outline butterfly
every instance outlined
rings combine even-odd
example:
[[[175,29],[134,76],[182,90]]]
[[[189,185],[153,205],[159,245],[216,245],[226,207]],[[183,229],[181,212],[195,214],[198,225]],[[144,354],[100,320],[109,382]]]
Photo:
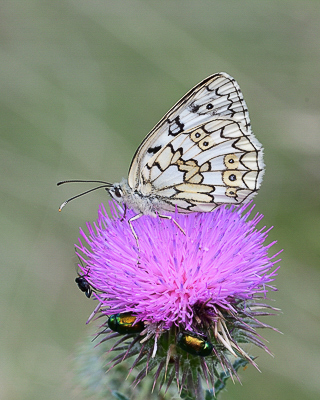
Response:
[[[149,215],[172,219],[167,213],[172,213],[176,210],[181,213],[202,212],[210,212],[220,205],[227,204],[239,205],[250,201],[259,190],[264,172],[263,147],[252,133],[248,109],[237,81],[226,73],[221,72],[209,76],[194,87],[181,98],[154,127],[139,146],[132,160],[127,179],[123,179],[120,183],[112,184],[101,181],[93,181],[103,185],[115,201],[135,211],[136,215],[129,219],[131,229],[138,243],[137,236],[131,223],[143,215]],[[60,207],[60,209],[67,203],[70,199]]]

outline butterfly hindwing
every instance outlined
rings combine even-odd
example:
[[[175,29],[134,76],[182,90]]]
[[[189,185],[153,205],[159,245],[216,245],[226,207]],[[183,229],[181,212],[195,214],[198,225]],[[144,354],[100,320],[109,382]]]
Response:
[[[166,210],[173,211],[176,205],[181,212],[210,211],[220,204],[238,204],[251,197],[255,194],[260,184],[263,170],[262,151],[253,135],[248,133],[243,123],[227,118],[215,118],[210,121],[195,128],[181,133],[154,155],[142,169],[141,174],[143,184],[140,189],[143,196],[148,196],[153,191],[161,201],[167,204]]]
[[[231,118],[242,123],[245,130],[250,131],[250,121],[248,111],[239,86],[233,78],[225,73],[219,73],[211,76],[202,81],[187,93],[182,99],[177,102],[151,131],[141,144],[137,150],[130,167],[128,179],[129,186],[134,190],[140,187],[141,171],[151,158],[183,132],[188,131],[213,119],[220,117]]]

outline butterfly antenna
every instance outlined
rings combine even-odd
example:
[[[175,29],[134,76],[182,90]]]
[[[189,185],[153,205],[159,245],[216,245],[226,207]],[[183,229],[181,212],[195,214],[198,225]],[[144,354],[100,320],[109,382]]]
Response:
[[[57,183],[57,186],[59,186],[66,183],[101,183],[103,184],[96,187],[83,192],[70,198],[61,204],[59,208],[59,212],[71,201],[82,196],[99,189],[104,188],[109,188],[113,185],[112,184],[104,181],[98,181],[80,180],[68,180],[64,181],[61,181]]]
[[[107,186],[105,187],[110,186],[111,188],[112,184],[104,181],[96,180],[80,180],[76,179],[74,180],[69,180],[59,181],[57,184],[57,186],[59,186],[66,183],[100,183],[105,185]]]

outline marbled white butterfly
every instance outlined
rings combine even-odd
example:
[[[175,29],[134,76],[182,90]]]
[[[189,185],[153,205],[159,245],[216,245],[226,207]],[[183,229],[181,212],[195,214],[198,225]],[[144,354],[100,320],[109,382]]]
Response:
[[[225,204],[237,205],[248,202],[257,192],[261,184],[264,171],[263,148],[252,132],[248,110],[238,83],[226,73],[217,73],[208,77],[193,88],[175,104],[145,138],[134,155],[129,171],[128,179],[123,179],[120,183],[112,184],[101,181],[93,181],[104,184],[81,194],[103,187],[107,189],[113,199],[138,213],[128,221],[138,244],[137,237],[130,222],[145,214],[173,219],[163,213],[171,213],[176,210],[183,213],[198,212],[210,212],[220,205]],[[60,209],[67,204],[70,199],[61,205]]]

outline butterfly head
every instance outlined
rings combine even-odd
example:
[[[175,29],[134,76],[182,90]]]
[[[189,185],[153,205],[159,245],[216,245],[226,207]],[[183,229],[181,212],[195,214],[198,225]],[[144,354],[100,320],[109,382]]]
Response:
[[[124,202],[125,192],[126,192],[123,188],[122,181],[121,183],[117,183],[112,185],[111,187],[106,189],[112,198],[116,201],[121,204]]]
[[[152,215],[155,216],[156,212],[160,210],[159,205],[159,200],[149,195],[143,193],[139,190],[130,188],[132,187],[129,184],[127,179],[123,179],[120,183],[113,184],[110,188],[106,188],[112,199],[119,203],[119,204],[124,205],[138,214]]]
[[[122,179],[121,183],[116,183],[107,188],[106,189],[113,200],[122,205],[124,204],[128,206],[129,208],[136,209],[134,200],[137,194],[133,191],[129,185],[127,180],[126,179]]]

